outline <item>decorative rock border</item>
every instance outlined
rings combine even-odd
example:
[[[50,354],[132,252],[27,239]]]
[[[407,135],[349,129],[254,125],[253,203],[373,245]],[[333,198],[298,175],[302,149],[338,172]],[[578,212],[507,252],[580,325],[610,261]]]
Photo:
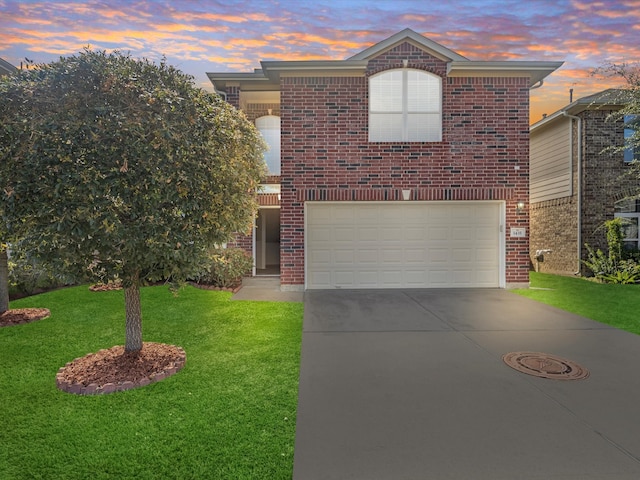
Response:
[[[135,382],[128,380],[116,383],[107,383],[103,384],[91,383],[87,385],[80,383],[71,383],[64,378],[65,369],[82,359],[93,354],[89,354],[75,359],[59,369],[56,375],[56,385],[58,389],[68,393],[80,395],[90,395],[107,394],[115,392],[124,391],[145,386],[162,380],[177,373],[185,366],[186,360],[186,353],[181,347],[175,346],[171,346],[177,350],[179,354],[178,358],[162,370],[152,373],[149,377],[145,377]],[[109,348],[98,351],[97,354],[111,350],[116,347]]]

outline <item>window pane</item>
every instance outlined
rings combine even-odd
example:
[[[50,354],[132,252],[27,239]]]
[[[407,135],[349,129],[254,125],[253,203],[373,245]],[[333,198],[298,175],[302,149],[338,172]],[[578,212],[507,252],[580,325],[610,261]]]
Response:
[[[434,142],[441,141],[441,118],[440,114],[408,114],[407,119],[407,141],[415,141]]]
[[[370,114],[369,127],[369,141],[375,142],[390,141],[402,141],[402,114]]]
[[[430,112],[440,112],[441,87],[441,81],[439,77],[425,72],[414,70],[407,70],[407,103],[409,112],[419,112],[423,113]]]
[[[626,217],[628,218],[624,218],[624,221],[622,225],[622,229],[623,235],[626,240],[638,240],[638,217],[632,218]]]
[[[375,112],[402,112],[402,70],[394,70],[376,75],[370,78],[370,111]]]
[[[625,115],[624,120],[625,124],[624,135],[625,145],[634,135],[635,131],[638,127],[638,117],[635,115]],[[629,147],[624,150],[624,162],[627,163],[631,162],[634,160],[638,160],[638,150],[630,145]]]
[[[281,175],[281,144],[280,139],[281,135],[280,128],[280,117],[274,116],[265,116],[256,119],[256,126],[260,132],[268,146],[268,150],[264,154],[264,159],[267,165],[269,174],[274,175]]]

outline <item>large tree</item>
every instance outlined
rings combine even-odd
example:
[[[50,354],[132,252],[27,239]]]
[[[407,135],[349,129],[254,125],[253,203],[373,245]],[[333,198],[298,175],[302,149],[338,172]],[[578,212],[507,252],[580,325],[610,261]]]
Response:
[[[204,250],[227,241],[232,233],[249,229],[256,210],[255,190],[264,172],[262,156],[264,145],[256,129],[244,116],[219,97],[194,86],[192,78],[165,64],[133,59],[129,55],[87,50],[0,80],[0,190],[7,229],[22,249],[61,272],[104,280],[119,279],[123,282],[125,301],[125,350],[132,353],[143,348],[139,287],[146,281],[170,280],[178,283],[197,269]]]

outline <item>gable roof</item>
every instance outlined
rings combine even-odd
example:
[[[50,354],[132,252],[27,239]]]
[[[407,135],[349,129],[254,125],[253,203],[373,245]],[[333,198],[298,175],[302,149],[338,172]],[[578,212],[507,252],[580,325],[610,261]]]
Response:
[[[13,73],[18,70],[17,69],[17,68],[8,62],[1,58],[0,59],[0,75],[7,75]]]
[[[449,61],[455,60],[460,61],[469,60],[461,55],[427,38],[408,28],[407,28],[349,58],[348,60],[368,60],[375,57],[384,52],[393,48],[401,43],[408,42],[419,48],[428,52],[440,60]]]
[[[602,108],[606,107],[616,109],[626,104],[625,97],[625,89],[620,89],[610,88],[594,94],[579,98],[552,114],[545,117],[531,125],[530,130],[532,132],[552,123],[557,119],[566,115],[564,114],[575,115],[585,110]]]
[[[225,91],[228,85],[241,85],[244,90],[271,90],[279,88],[279,79],[281,74],[292,76],[361,76],[365,74],[369,60],[402,43],[407,42],[421,49],[447,63],[447,75],[451,77],[530,77],[529,87],[541,84],[544,78],[560,67],[565,62],[513,61],[473,61],[407,28],[345,60],[303,61],[261,61],[262,69],[257,69],[252,73],[207,73],[216,91]]]

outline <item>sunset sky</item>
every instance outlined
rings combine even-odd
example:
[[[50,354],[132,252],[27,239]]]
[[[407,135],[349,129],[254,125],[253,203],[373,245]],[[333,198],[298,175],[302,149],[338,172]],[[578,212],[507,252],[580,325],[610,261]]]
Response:
[[[534,123],[545,113],[551,114],[569,103],[569,88],[574,88],[574,100],[616,85],[618,80],[590,74],[594,69],[609,63],[640,62],[640,0],[498,0],[276,0],[254,1],[173,0],[66,1],[50,0],[28,1],[0,0],[0,57],[17,66],[27,58],[37,63],[51,62],[60,56],[74,54],[86,47],[110,51],[116,49],[156,61],[165,56],[170,64],[194,76],[197,85],[213,90],[205,72],[250,71],[260,67],[260,60],[290,60],[345,59],[407,27],[473,60],[520,60],[565,61],[563,67],[547,78],[543,87],[531,92],[531,119]]]

